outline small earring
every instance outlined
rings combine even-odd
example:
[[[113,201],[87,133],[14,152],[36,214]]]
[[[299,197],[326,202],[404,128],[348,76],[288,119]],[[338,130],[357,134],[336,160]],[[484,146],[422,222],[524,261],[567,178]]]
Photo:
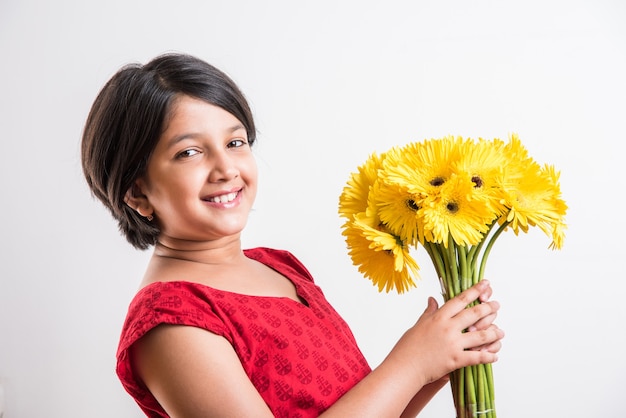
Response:
[[[153,217],[153,216],[154,215],[149,214],[151,215],[147,215],[146,218],[150,223],[154,218]]]

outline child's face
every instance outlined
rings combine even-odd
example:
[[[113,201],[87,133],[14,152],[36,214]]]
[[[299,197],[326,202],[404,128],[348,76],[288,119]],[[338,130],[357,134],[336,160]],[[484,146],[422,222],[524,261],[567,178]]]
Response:
[[[136,182],[152,209],[161,229],[160,242],[173,240],[192,241],[209,241],[238,235],[244,227],[255,198],[257,187],[257,170],[256,163],[248,143],[246,130],[240,121],[222,108],[188,96],[182,96],[174,103],[170,117],[149,162],[146,175]]]

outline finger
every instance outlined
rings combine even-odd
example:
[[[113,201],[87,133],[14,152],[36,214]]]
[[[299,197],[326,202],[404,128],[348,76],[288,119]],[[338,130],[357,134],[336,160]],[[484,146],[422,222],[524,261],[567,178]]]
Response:
[[[493,290],[490,285],[488,285],[483,292],[479,295],[478,299],[482,302],[486,302],[487,301],[491,298],[493,291]]]
[[[490,346],[500,340],[504,337],[504,332],[496,326],[492,324],[492,326],[485,330],[471,332],[467,332],[463,334],[463,347],[467,350],[473,350],[478,347],[485,347]],[[487,350],[480,350],[485,351],[490,352]]]
[[[444,315],[454,316],[460,312],[473,302],[477,300],[482,293],[487,291],[490,288],[488,280],[481,280],[480,282],[451,299],[442,306],[441,310]]]
[[[489,302],[481,303],[465,309],[458,313],[454,318],[460,328],[464,330],[486,318],[494,314],[496,314],[500,307],[499,303],[495,301],[491,301]]]
[[[427,302],[427,306],[424,312],[425,313],[432,313],[434,312],[438,309],[438,305],[437,301],[433,297],[429,297]]]
[[[493,363],[497,361],[498,357],[497,353],[493,353],[488,351],[477,351],[469,350],[464,352],[465,362],[468,366],[480,364],[484,364]]]
[[[497,318],[499,306],[500,306],[498,302],[492,301],[493,305],[497,304],[496,311],[481,318],[476,322],[467,328],[468,331],[474,331],[486,329],[491,325],[492,325],[496,318]]]
[[[502,340],[498,340],[492,343],[488,344],[487,344],[469,349],[469,350],[476,351],[487,351],[492,353],[496,353],[499,352],[502,347]]]
[[[491,343],[480,345],[482,346],[473,347],[469,350],[480,351],[488,351],[493,353],[497,353],[501,348],[502,344],[501,340],[503,339],[504,333],[501,329],[499,333],[502,337],[503,338],[501,338]],[[495,324],[490,326],[495,329],[498,328]]]
[[[424,317],[425,318],[429,317],[436,313],[439,308],[437,302],[433,297],[429,297],[427,303],[427,305],[422,315],[418,318],[417,322],[418,322],[422,321]]]
[[[439,309],[439,304],[438,304],[436,299],[431,296],[427,300],[426,305],[426,309],[424,309],[424,311],[417,320],[416,324],[424,320],[429,317],[433,316]]]
[[[481,349],[483,351],[487,351],[493,353],[498,353],[502,347],[502,343],[501,340],[499,340]]]
[[[475,331],[487,329],[490,325],[492,325],[495,320],[497,316],[497,313],[494,313],[480,319],[475,323],[467,328],[467,331]]]

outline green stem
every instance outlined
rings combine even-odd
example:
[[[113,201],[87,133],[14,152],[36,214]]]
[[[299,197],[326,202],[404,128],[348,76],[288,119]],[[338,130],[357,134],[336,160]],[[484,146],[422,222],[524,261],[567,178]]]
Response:
[[[478,279],[481,280],[484,275],[484,270],[486,267],[486,263],[490,252],[497,239],[510,223],[505,221],[496,231],[494,234],[489,240],[481,259],[480,268]]]
[[[506,223],[495,229],[496,221],[489,226],[484,240],[473,246],[462,246],[455,244],[451,237],[447,248],[440,244],[428,243],[430,257],[435,257],[439,265],[434,268],[443,274],[439,274],[443,285],[448,289],[449,299],[483,279],[487,259],[496,240],[506,228]],[[494,386],[491,364],[481,365],[465,367],[454,372],[451,381],[458,417],[496,418],[494,398]]]
[[[454,288],[454,295],[453,297],[461,293],[462,289],[459,279],[459,274],[455,251],[456,246],[451,238],[450,239],[449,244],[447,248],[444,247],[442,250],[444,261],[445,266],[446,265],[448,274],[446,276],[451,282]]]
[[[477,402],[476,395],[476,391],[474,379],[474,375],[472,366],[464,367],[465,373],[465,386],[466,384],[465,395],[470,399],[466,399],[467,404],[471,405],[475,405]]]
[[[465,371],[463,368],[455,372],[455,375],[458,377],[457,382],[457,391],[458,401],[457,410],[463,411],[466,407],[465,392]]]
[[[470,246],[470,249],[467,254],[467,260],[468,264],[472,266],[472,273],[475,269],[477,256],[478,256],[478,252],[481,247],[479,242],[479,244],[472,246]]]
[[[440,256],[436,250],[430,242],[424,242],[423,245],[429,256],[434,265],[438,277],[441,277],[444,271],[443,261]]]
[[[467,262],[467,247],[454,244],[458,255],[458,263],[461,281],[461,290],[464,290],[468,288],[471,282],[470,272],[471,270]]]
[[[444,296],[445,301],[455,297],[458,292],[455,285],[450,267],[449,254],[447,250],[443,246],[432,243],[431,244],[433,251],[437,253],[441,260],[442,268],[442,272],[438,275],[444,284],[447,292]]]
[[[435,244],[429,242],[425,242],[424,246],[431,259],[432,260],[437,274],[441,282],[442,291],[444,294],[445,301],[455,296],[454,288],[451,285],[450,281],[447,279],[448,275],[443,255],[441,254],[440,247]]]
[[[477,411],[482,411],[480,410],[486,409],[485,382],[484,370],[481,364],[476,366],[478,384],[477,385]]]
[[[487,386],[489,390],[489,397],[488,395],[490,413],[489,418],[496,418],[496,413],[494,399],[495,401],[495,396],[492,365],[493,364],[489,363],[484,365],[486,374]]]
[[[474,267],[473,272],[473,280],[475,284],[482,279],[476,266],[478,262],[481,258],[481,251],[484,245],[487,240],[487,238],[492,231],[497,222],[497,219],[490,224],[488,229],[485,233],[482,240],[476,245],[472,248],[471,255],[472,259],[471,262]],[[484,260],[484,254],[483,257]]]
[[[474,246],[465,246],[457,245],[450,236],[447,248],[442,244],[427,242],[422,243],[433,263],[441,282],[442,289],[446,302],[482,279],[486,265],[487,259],[496,240],[507,227],[508,223],[501,224],[494,232],[496,220],[490,226],[482,241]],[[481,365],[463,367],[451,373],[451,385],[456,409],[459,418],[471,417],[486,418],[496,418],[494,395],[494,385],[491,364]]]

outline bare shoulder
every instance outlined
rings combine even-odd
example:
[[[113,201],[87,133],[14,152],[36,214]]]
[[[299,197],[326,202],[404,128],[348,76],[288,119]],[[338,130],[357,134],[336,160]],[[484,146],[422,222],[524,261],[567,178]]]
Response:
[[[159,325],[139,340],[133,347],[131,353],[136,370],[151,392],[171,417],[238,416],[272,416],[265,403],[249,380],[233,348],[226,339],[203,329],[190,326],[174,325]]]
[[[177,281],[183,279],[187,281],[194,281],[193,278],[197,277],[201,274],[197,266],[191,263],[185,263],[178,260],[152,256],[149,262],[143,277],[140,288],[155,282],[164,282]]]

